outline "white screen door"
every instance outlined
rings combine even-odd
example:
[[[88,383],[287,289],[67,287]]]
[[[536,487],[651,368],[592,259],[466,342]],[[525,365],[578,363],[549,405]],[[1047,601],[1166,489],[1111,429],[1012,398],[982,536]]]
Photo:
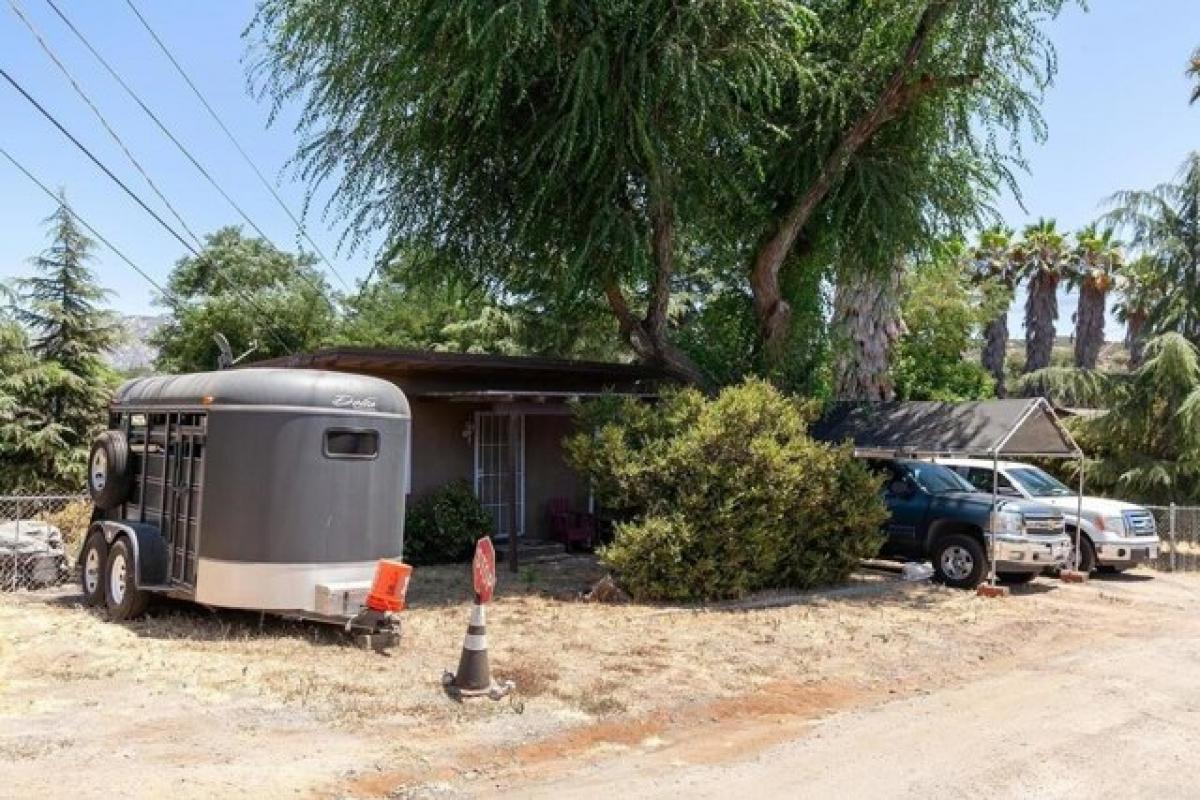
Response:
[[[500,537],[507,537],[509,532],[509,497],[508,478],[509,446],[509,414],[489,412],[477,412],[475,416],[475,433],[474,482],[475,492],[482,506],[492,515],[495,533]],[[523,415],[518,415],[518,436],[516,457],[518,498],[517,503],[517,536],[523,536],[525,484],[525,419]]]

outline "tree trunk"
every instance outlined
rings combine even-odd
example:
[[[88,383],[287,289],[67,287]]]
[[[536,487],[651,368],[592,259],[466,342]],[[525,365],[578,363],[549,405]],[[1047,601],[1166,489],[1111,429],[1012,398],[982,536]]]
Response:
[[[1057,287],[1060,279],[1056,273],[1039,272],[1030,281],[1025,311],[1026,347],[1026,361],[1023,372],[1027,373],[1050,366],[1056,336],[1056,323],[1058,316]]]
[[[659,368],[677,380],[706,389],[711,388],[711,381],[687,354],[670,343],[668,336],[668,317],[671,283],[674,272],[673,243],[675,228],[674,208],[669,199],[663,199],[660,192],[651,207],[651,253],[655,269],[655,277],[650,287],[646,315],[640,319],[630,308],[620,285],[615,279],[604,286],[606,299],[618,321],[621,333],[642,362]]]
[[[1147,316],[1143,311],[1128,314],[1126,321],[1126,330],[1125,345],[1129,352],[1129,364],[1131,369],[1135,369],[1141,366],[1144,360],[1145,340],[1145,328]]]
[[[1096,280],[1086,279],[1080,284],[1080,295],[1076,318],[1074,353],[1074,363],[1076,367],[1091,370],[1096,368],[1100,351],[1103,346],[1106,298],[1107,292]]]
[[[893,351],[901,336],[906,332],[900,311],[900,284],[902,269],[894,268],[887,276],[869,272],[850,275],[840,280],[835,294],[832,324],[838,338],[834,359],[834,388],[837,399],[856,400],[893,400],[895,395],[890,372]]]
[[[1005,366],[1009,334],[1008,327],[1008,315],[1006,311],[988,323],[984,329],[984,343],[981,352],[981,364],[994,379],[996,395],[1001,398],[1006,396],[1005,377]]]
[[[934,29],[952,5],[946,0],[928,0],[904,53],[873,104],[847,128],[834,148],[826,157],[813,181],[800,193],[760,242],[755,252],[749,278],[763,349],[769,362],[777,362],[784,354],[791,329],[792,311],[782,294],[780,271],[805,227],[821,204],[837,184],[853,159],[885,125],[903,113],[926,94],[941,89],[969,86],[977,80],[976,75],[957,75],[938,78],[929,74],[913,78],[913,72],[924,51]]]

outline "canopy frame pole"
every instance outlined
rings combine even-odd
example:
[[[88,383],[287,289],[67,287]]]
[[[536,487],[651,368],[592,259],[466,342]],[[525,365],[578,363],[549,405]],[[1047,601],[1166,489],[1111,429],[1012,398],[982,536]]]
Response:
[[[998,455],[995,448],[992,453],[993,468],[992,473],[992,498],[991,513],[989,519],[989,531],[990,535],[989,550],[989,584],[994,587],[997,583],[996,560],[996,520],[998,509]]]
[[[1079,457],[1078,464],[1079,479],[1077,501],[1077,512],[1073,550],[1073,571],[1078,572],[1081,564],[1081,554],[1080,550],[1081,542],[1082,516],[1082,508],[1084,492],[1084,468],[1085,458],[1081,450]]]

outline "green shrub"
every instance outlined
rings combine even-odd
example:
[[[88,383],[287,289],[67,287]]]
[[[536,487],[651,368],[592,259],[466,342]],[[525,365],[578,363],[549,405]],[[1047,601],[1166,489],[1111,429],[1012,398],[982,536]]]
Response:
[[[424,565],[465,561],[471,557],[475,542],[480,537],[491,534],[493,525],[491,516],[480,504],[466,481],[455,481],[417,500],[407,511],[405,527],[405,562],[415,565]]]
[[[755,379],[725,390],[712,401],[691,389],[669,393],[657,405],[610,397],[579,408],[583,431],[566,442],[570,462],[591,478],[598,497],[606,506],[631,510],[630,520],[617,526],[615,538],[600,554],[630,593],[641,599],[691,600],[739,597],[758,589],[781,587],[802,588],[841,582],[860,559],[878,553],[885,510],[878,496],[878,479],[847,450],[814,441],[806,432],[817,411],[816,403],[790,399],[765,382]]]

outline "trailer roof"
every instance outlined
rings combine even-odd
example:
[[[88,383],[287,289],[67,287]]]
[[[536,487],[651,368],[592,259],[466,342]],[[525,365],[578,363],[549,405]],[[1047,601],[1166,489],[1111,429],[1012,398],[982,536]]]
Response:
[[[353,410],[374,413],[409,415],[409,404],[404,394],[394,383],[373,377],[349,373],[307,369],[249,368],[243,369],[169,376],[143,377],[126,382],[115,392],[113,407],[212,407],[245,406],[316,409]]]
[[[927,401],[905,402],[836,402],[814,427],[814,437],[831,442],[851,442],[859,455],[964,456],[1013,457],[1017,456],[1078,457],[1081,453],[1074,440],[1058,420],[1051,406],[1041,398],[951,403]]]

